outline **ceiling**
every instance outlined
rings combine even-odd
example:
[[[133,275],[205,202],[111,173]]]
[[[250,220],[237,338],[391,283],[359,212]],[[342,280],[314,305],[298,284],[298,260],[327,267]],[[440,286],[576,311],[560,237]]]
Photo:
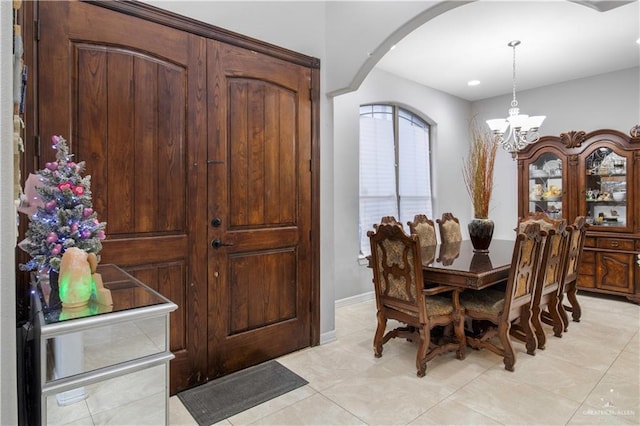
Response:
[[[520,91],[624,69],[640,66],[640,45],[636,42],[640,37],[640,10],[638,1],[527,1],[521,0],[501,1],[481,0],[454,8],[431,20],[408,35],[383,57],[376,67],[405,78],[464,99],[473,101],[512,93],[513,49],[507,45],[511,40],[520,40],[521,44],[516,49],[516,90]],[[480,85],[471,87],[466,83],[471,80],[480,80]]]

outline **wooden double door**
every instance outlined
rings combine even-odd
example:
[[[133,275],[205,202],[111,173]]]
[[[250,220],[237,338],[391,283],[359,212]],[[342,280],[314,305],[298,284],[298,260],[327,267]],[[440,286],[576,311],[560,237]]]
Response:
[[[312,185],[313,121],[312,82],[317,79],[316,68],[295,63],[166,24],[174,18],[142,4],[70,2],[39,2],[33,11],[39,26],[37,49],[37,98],[35,109],[42,148],[36,163],[40,167],[55,155],[48,142],[53,134],[65,137],[77,161],[84,161],[91,180],[93,208],[108,226],[100,261],[119,265],[179,305],[171,317],[170,347],[176,357],[171,364],[171,393],[243,368],[318,343],[317,289],[317,252],[313,250],[318,218],[312,207],[318,190]]]

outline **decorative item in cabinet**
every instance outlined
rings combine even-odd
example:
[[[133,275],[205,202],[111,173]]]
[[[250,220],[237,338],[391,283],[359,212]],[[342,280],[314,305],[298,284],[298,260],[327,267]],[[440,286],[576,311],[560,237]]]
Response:
[[[545,153],[529,165],[529,212],[544,212],[552,218],[558,218],[562,217],[562,200],[563,196],[562,183],[562,160],[556,155],[552,153]]]
[[[626,227],[628,221],[627,208],[627,158],[616,153],[613,147],[601,147],[592,151],[585,160],[585,180],[587,187],[585,200],[587,205],[587,222],[593,226],[614,227]]]
[[[577,216],[585,216],[588,224],[585,246],[577,283],[579,290],[621,295],[640,304],[640,269],[637,263],[640,252],[640,220],[636,219],[640,217],[640,126],[635,126],[629,135],[617,130],[602,129],[589,132],[579,131],[570,131],[557,136],[542,136],[538,142],[527,147],[517,154],[518,170],[518,216],[522,217],[529,212],[542,211],[553,217],[561,217],[572,223]],[[553,198],[552,189],[560,194],[559,198]]]

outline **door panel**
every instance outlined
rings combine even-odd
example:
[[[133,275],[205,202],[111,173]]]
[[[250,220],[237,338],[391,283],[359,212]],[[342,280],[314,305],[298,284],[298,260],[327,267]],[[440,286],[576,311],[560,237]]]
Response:
[[[101,262],[118,264],[177,304],[179,308],[171,314],[171,349],[176,356],[171,365],[171,393],[206,380],[206,271],[197,261],[206,257],[206,224],[194,220],[194,212],[206,210],[206,176],[206,127],[186,124],[191,120],[204,121],[205,102],[204,93],[204,39],[179,31],[82,2],[39,2],[41,39],[39,44],[40,134],[47,141],[53,134],[61,134],[69,140],[70,150],[78,160],[86,162],[86,174],[91,175],[92,200],[100,219],[107,222],[107,235],[101,254]],[[53,150],[45,149],[39,164],[45,163]]]
[[[209,376],[213,378],[310,345],[311,341],[310,309],[311,285],[310,229],[311,223],[310,195],[311,191],[310,74],[309,69],[282,61],[267,59],[258,53],[212,41],[208,45],[209,106],[216,105],[208,111],[214,129],[209,151],[209,219],[220,218],[220,225],[209,227],[209,239],[222,245],[209,248]]]

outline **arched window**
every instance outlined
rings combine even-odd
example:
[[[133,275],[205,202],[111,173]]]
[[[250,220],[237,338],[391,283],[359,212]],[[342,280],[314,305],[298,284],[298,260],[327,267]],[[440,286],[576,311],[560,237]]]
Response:
[[[408,110],[395,105],[383,104],[373,104],[360,106],[359,175],[359,213],[360,251],[363,256],[370,255],[370,246],[367,231],[373,229],[373,224],[379,222],[382,217],[392,215],[405,224],[419,213],[432,217],[431,169],[430,162],[430,128],[427,122]]]

